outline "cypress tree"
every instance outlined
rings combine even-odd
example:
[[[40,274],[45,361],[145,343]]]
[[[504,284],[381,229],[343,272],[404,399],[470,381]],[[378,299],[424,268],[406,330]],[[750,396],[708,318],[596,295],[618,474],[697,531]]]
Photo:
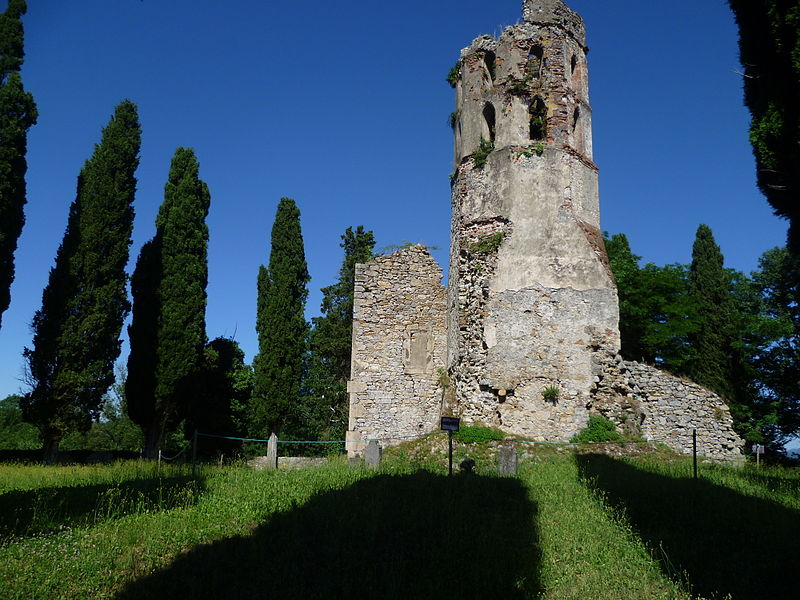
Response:
[[[732,311],[731,298],[728,286],[729,279],[723,267],[723,256],[714,239],[711,229],[706,225],[700,225],[697,231],[692,253],[692,259],[690,275],[690,294],[693,298],[697,308],[696,329],[689,338],[694,354],[688,366],[688,375],[696,382],[707,387],[726,399],[732,399],[731,355],[733,343],[733,328],[730,320]]]
[[[125,395],[127,399],[127,414],[133,421],[144,429],[155,420],[156,413],[155,390],[155,376],[158,353],[158,321],[160,309],[158,299],[158,287],[162,276],[160,246],[160,237],[157,235],[142,246],[131,280],[131,289],[133,302],[132,321],[128,328],[130,347],[127,365],[128,376],[125,382]],[[151,446],[157,446],[157,441],[146,440],[146,450],[151,453]]]
[[[129,415],[145,431],[145,451],[149,457],[155,456],[165,433],[186,416],[195,389],[194,384],[201,370],[206,339],[205,328],[208,229],[205,222],[210,204],[210,194],[207,186],[199,177],[199,166],[192,149],[178,148],[172,161],[164,199],[157,216],[155,238],[143,246],[133,278],[134,319],[129,329],[131,352],[129,357],[126,393]]]
[[[307,323],[303,317],[309,279],[300,224],[300,213],[293,199],[283,198],[279,202],[271,235],[271,248],[268,268],[261,265],[258,275],[257,321],[256,326],[259,342],[259,352],[254,361],[254,389],[250,413],[252,435],[266,437],[272,432],[279,433],[292,404],[299,396],[304,354],[306,350]]]
[[[69,430],[87,431],[93,418],[99,417],[105,393],[114,380],[113,366],[120,350],[119,336],[123,321],[130,308],[126,291],[127,277],[124,270],[128,260],[134,212],[133,208],[141,133],[135,104],[126,100],[117,107],[92,156],[85,164],[78,178],[76,200],[71,204],[66,231],[43,294],[42,307],[33,317],[33,348],[25,350],[32,390],[24,397],[23,408],[27,420],[37,425],[41,431],[48,459],[54,458],[61,438]]]
[[[4,312],[10,304],[10,288],[14,278],[14,255],[24,223],[24,206],[26,202],[26,187],[25,178],[26,170],[27,132],[36,122],[38,114],[32,95],[24,90],[19,71],[23,62],[23,28],[21,17],[27,10],[25,0],[9,0],[6,11],[0,15],[0,324]]]
[[[756,160],[758,185],[777,214],[790,220],[788,247],[795,255],[800,254],[800,171],[796,168],[800,160],[800,114],[797,109],[800,98],[800,0],[728,0],[740,30],[740,60],[744,69],[744,101],[751,113],[750,139]]]

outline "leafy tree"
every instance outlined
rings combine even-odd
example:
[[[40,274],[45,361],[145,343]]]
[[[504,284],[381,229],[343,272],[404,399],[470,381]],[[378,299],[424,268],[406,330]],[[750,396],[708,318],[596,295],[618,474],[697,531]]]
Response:
[[[729,288],[729,278],[723,266],[723,256],[713,237],[711,229],[706,225],[700,225],[697,231],[692,253],[690,284],[689,290],[697,306],[697,328],[689,338],[695,354],[688,366],[688,374],[696,382],[707,387],[729,401],[734,399],[732,383],[733,365],[732,353],[735,334],[731,317],[733,310]]]
[[[254,361],[254,390],[250,408],[251,432],[254,437],[266,437],[273,432],[278,434],[293,404],[299,396],[308,325],[303,317],[309,279],[300,224],[300,213],[293,199],[283,198],[279,202],[271,235],[271,248],[268,268],[261,265],[258,275],[257,321],[256,326],[259,342],[259,352]]]
[[[156,236],[142,249],[133,278],[134,320],[129,330],[131,349],[128,364],[129,384],[126,389],[129,416],[144,429],[145,437],[145,455],[155,457],[166,432],[174,427],[190,412],[190,402],[196,390],[196,380],[201,370],[206,337],[205,328],[208,229],[205,221],[210,205],[210,194],[207,186],[199,177],[199,165],[192,150],[178,147],[173,158],[162,204],[156,219]]]
[[[10,395],[0,401],[0,450],[33,450],[41,447],[40,437],[36,427],[24,421],[20,404],[22,397],[18,395]]]
[[[685,265],[674,264],[660,267],[650,262],[639,268],[640,257],[632,253],[627,238],[623,233],[609,237],[606,233],[604,238],[611,267],[617,283],[620,305],[621,352],[624,358],[653,364],[677,374],[683,374],[692,354],[688,339],[695,326],[694,317],[696,310],[688,292],[689,272]]]
[[[800,284],[800,261],[792,256],[786,248],[774,248],[764,253],[759,262],[759,270],[753,274],[754,285],[763,298],[763,312],[768,328],[759,352],[754,360],[757,371],[757,383],[762,401],[758,413],[766,416],[767,433],[779,441],[800,434]]]
[[[344,257],[339,272],[339,280],[334,284],[322,289],[321,316],[313,318],[312,348],[314,353],[326,367],[328,372],[337,380],[344,383],[349,378],[352,342],[352,328],[355,276],[355,264],[365,263],[372,259],[375,243],[373,231],[364,231],[363,226],[358,226],[355,231],[349,226],[341,237],[342,241],[340,245],[344,250]]]
[[[33,318],[33,349],[25,348],[31,390],[23,399],[22,406],[26,420],[36,424],[42,434],[46,460],[54,460],[60,439],[70,430],[86,431],[100,414],[104,394],[114,380],[113,366],[120,350],[119,335],[123,321],[130,308],[126,292],[127,277],[124,270],[127,263],[133,222],[133,204],[141,134],[135,104],[126,100],[117,107],[92,156],[85,164],[78,178],[77,195],[71,206],[66,231],[43,294],[42,307]]]
[[[611,268],[615,278],[618,290],[620,319],[619,323],[621,342],[621,355],[628,360],[643,360],[646,355],[650,354],[644,346],[644,340],[648,316],[641,303],[641,272],[638,264],[641,257],[633,254],[626,235],[621,233],[609,237],[608,233],[604,233],[604,241]],[[650,357],[651,363],[654,357]]]
[[[240,437],[246,433],[246,409],[252,393],[253,379],[252,368],[246,364],[244,352],[233,339],[218,337],[205,346],[203,367],[199,380],[198,392],[187,423],[187,433],[191,433],[195,430],[205,433],[227,436]],[[242,446],[237,442],[212,438],[201,438],[199,445],[199,453],[208,455],[216,453],[232,454]]]
[[[797,109],[800,92],[800,0],[728,0],[739,27],[740,60],[744,68],[744,101],[751,113],[750,139],[756,160],[758,185],[777,214],[789,220],[788,247],[795,255],[800,254],[800,172],[796,167],[800,160],[800,114]]]
[[[9,0],[6,11],[0,15],[0,323],[3,313],[10,305],[10,288],[14,278],[14,254],[24,223],[24,206],[26,202],[26,170],[27,132],[36,122],[38,114],[32,95],[25,91],[19,74],[23,61],[23,28],[21,17],[28,10],[24,0]]]

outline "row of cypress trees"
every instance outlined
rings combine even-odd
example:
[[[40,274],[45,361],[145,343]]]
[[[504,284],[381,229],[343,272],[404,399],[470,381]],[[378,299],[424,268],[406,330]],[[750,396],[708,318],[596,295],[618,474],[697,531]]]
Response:
[[[210,189],[199,177],[199,165],[193,150],[179,147],[173,157],[154,237],[142,246],[131,280],[133,317],[128,332],[131,346],[124,389],[127,414],[144,431],[144,455],[154,457],[168,436],[184,421],[221,433],[243,433],[264,438],[288,426],[316,438],[322,435],[341,439],[345,428],[355,263],[371,259],[374,245],[373,232],[349,228],[342,237],[345,256],[338,283],[323,289],[322,314],[310,329],[304,315],[309,277],[300,225],[300,213],[293,199],[281,198],[272,229],[269,263],[258,270],[257,325],[259,352],[254,360],[252,386],[247,398],[212,397],[204,387],[211,385],[220,394],[242,394],[223,381],[234,368],[244,370],[243,356],[233,341],[218,339],[207,345],[205,325],[208,229],[205,221],[210,207]],[[114,380],[114,361],[119,357],[121,325],[132,307],[127,298],[125,267],[128,261],[134,213],[133,208],[141,133],[136,106],[126,99],[118,107],[79,176],[76,198],[71,206],[67,228],[43,295],[42,307],[33,318],[33,346],[25,351],[32,390],[20,402],[26,419],[40,429],[47,459],[54,461],[60,440],[71,431],[86,432],[102,412],[106,391]],[[238,427],[232,423],[232,402],[239,402]]]
[[[127,295],[127,267],[134,217],[135,173],[139,160],[141,133],[136,106],[126,99],[117,107],[95,150],[79,174],[76,197],[70,208],[68,224],[43,294],[42,305],[33,318],[33,348],[25,348],[31,390],[20,402],[26,419],[39,427],[48,461],[55,458],[60,440],[70,431],[86,432],[102,410],[106,392],[114,380],[114,364],[120,353],[122,323],[132,308]],[[155,237],[143,246],[132,280],[134,318],[128,332],[131,344],[126,392],[128,414],[145,432],[147,455],[155,455],[167,427],[186,409],[180,404],[199,373],[206,341],[205,322],[208,230],[205,221],[210,206],[210,190],[199,177],[199,165],[192,149],[178,148],[173,158],[163,202],[157,216]]]

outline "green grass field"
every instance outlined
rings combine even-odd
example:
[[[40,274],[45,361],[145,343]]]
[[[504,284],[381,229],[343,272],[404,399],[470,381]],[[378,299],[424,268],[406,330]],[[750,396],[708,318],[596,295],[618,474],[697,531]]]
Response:
[[[298,471],[256,472],[240,467],[203,466],[193,479],[188,469],[135,462],[83,467],[0,466],[0,595],[1,599],[288,598],[414,598],[669,599],[673,598],[796,599],[799,591],[800,475],[797,471],[702,465],[700,480],[691,480],[691,462],[661,453],[630,458],[535,449],[522,461],[518,477],[499,478],[493,472],[490,452],[478,446],[461,446],[456,456],[479,456],[478,474],[447,477],[445,456],[437,450],[427,461],[416,449],[389,452],[379,472],[349,468],[342,458],[323,467]]]

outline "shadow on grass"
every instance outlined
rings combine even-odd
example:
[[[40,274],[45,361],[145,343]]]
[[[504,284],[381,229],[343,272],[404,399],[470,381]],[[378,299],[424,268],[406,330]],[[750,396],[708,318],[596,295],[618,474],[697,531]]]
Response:
[[[733,600],[797,599],[800,586],[800,571],[798,567],[798,537],[800,533],[800,513],[777,503],[744,495],[702,479],[674,478],[652,473],[602,455],[584,455],[576,457],[582,477],[587,484],[603,491],[610,505],[623,509],[629,523],[649,547],[665,573],[673,579],[686,581],[694,594],[709,598],[724,598],[728,593]]]
[[[0,494],[0,541],[11,536],[20,537],[53,531],[62,526],[72,527],[99,522],[138,512],[165,510],[195,503],[204,489],[202,481],[186,476],[165,478],[139,478],[111,484],[76,486],[47,487],[30,490],[16,490]]]
[[[278,599],[351,598],[412,599],[443,598],[529,598],[539,592],[535,521],[536,510],[519,480],[472,476],[443,477],[423,472],[402,476],[382,475],[362,480],[346,489],[318,494],[301,506],[275,516],[245,537],[229,538],[195,548],[158,573],[133,582],[118,596],[119,600],[174,598]]]

